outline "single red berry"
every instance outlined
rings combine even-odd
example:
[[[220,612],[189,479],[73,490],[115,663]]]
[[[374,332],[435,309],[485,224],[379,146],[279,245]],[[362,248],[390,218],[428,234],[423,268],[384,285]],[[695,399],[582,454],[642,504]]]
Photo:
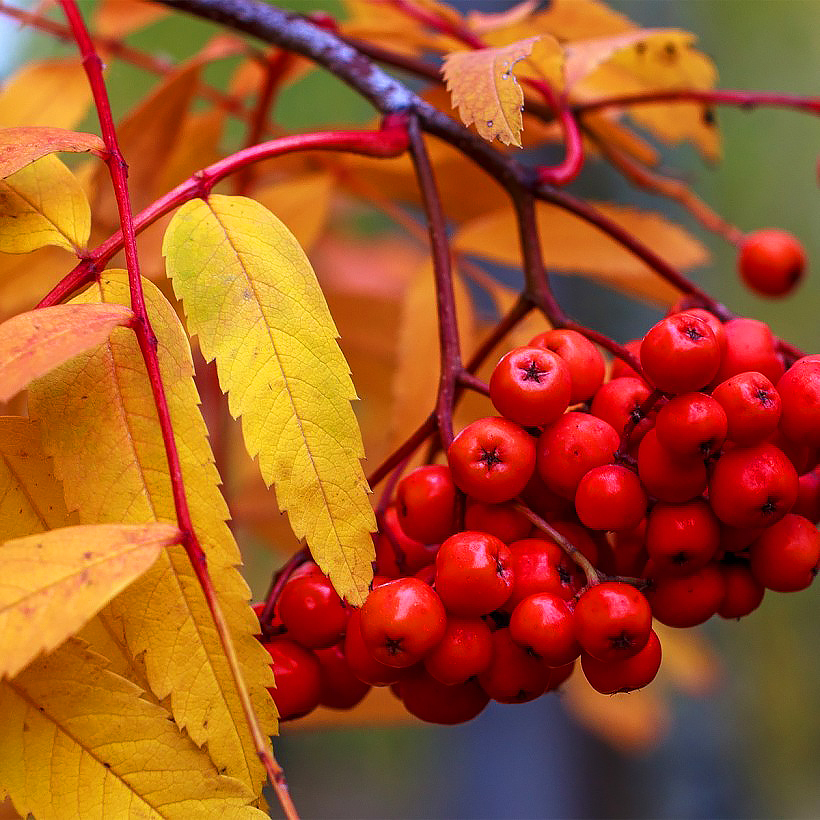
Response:
[[[658,411],[655,427],[659,443],[675,457],[689,459],[699,458],[704,459],[720,449],[726,437],[728,427],[726,414],[722,406],[712,396],[699,392],[690,392],[674,397]]]
[[[535,443],[533,438],[520,426],[506,419],[493,417],[478,419],[458,434],[450,445],[447,456],[454,482],[466,494],[480,501],[498,503],[511,500],[525,488],[535,468]]]
[[[372,589],[360,611],[360,628],[365,644],[373,657],[385,665],[403,668],[413,665],[436,646],[444,635],[446,627],[446,613],[439,597],[431,587],[416,577],[394,579]]]
[[[713,378],[711,384],[716,385],[740,373],[752,371],[762,373],[775,385],[784,371],[783,362],[777,352],[775,339],[768,325],[762,321],[746,318],[737,318],[727,321],[724,326],[727,342],[726,350],[717,373]]]
[[[349,608],[342,602],[328,578],[322,575],[311,574],[301,577],[291,578],[283,587],[278,604],[279,615],[287,631],[290,638],[307,648],[315,649],[328,647],[337,643],[343,638],[350,612]]]
[[[797,498],[798,488],[798,476],[793,465],[780,449],[768,442],[750,447],[738,447],[724,453],[714,466],[709,485],[709,501],[715,513],[724,523],[737,528],[766,527],[781,519],[793,506]]]
[[[679,503],[687,501],[698,496],[706,489],[708,476],[702,457],[686,458],[677,457],[661,444],[655,429],[651,429],[644,437],[640,444],[638,452],[638,475],[649,495],[666,502]]]
[[[395,506],[391,503],[386,509],[381,522],[381,532],[377,539],[377,564],[380,573],[392,577],[396,577],[409,573],[413,573],[433,562],[438,549],[439,542],[428,545],[411,537],[403,530],[399,520],[399,514]],[[397,572],[383,572],[379,559],[379,555],[386,555],[388,560],[388,568],[395,565]],[[389,561],[391,554],[393,561]]]
[[[650,630],[649,638],[643,648],[630,657],[613,661],[602,661],[586,653],[581,655],[581,666],[587,680],[594,689],[603,694],[611,694],[631,692],[647,685],[655,678],[660,667],[662,656],[660,640],[654,630]]]
[[[712,392],[713,399],[720,403],[726,414],[728,438],[738,444],[745,446],[755,444],[768,438],[777,428],[781,413],[781,398],[771,381],[761,373],[750,371],[735,375],[717,385]]]
[[[749,549],[751,570],[756,579],[766,587],[779,592],[799,591],[811,585],[820,567],[820,533],[811,522],[799,515],[788,514],[783,519],[766,529]]]
[[[504,417],[524,426],[541,426],[551,423],[563,413],[569,404],[572,384],[569,369],[563,359],[552,351],[537,347],[520,347],[509,352],[500,360],[494,369],[489,382],[490,397],[495,407]]]
[[[728,619],[739,618],[746,616],[759,607],[764,597],[765,587],[754,576],[747,563],[722,563],[720,567],[723,577],[725,589],[724,598],[717,613],[720,617]]]
[[[638,589],[626,583],[607,581],[587,588],[580,596],[575,608],[574,621],[576,638],[584,651],[603,661],[611,661],[625,658],[635,654],[646,644],[651,630],[652,615],[648,601]]]
[[[707,502],[700,498],[680,504],[657,503],[648,514],[646,536],[646,550],[659,574],[685,575],[709,563],[720,547],[720,523]]]
[[[321,687],[320,678],[320,665],[313,653],[293,641],[283,637],[277,637],[264,645],[271,657],[275,682],[275,686],[268,689],[277,707],[280,721],[285,721],[301,717],[312,711],[319,703]]]
[[[631,431],[629,440],[630,446],[636,446],[653,425],[652,416],[644,417],[640,411],[653,391],[641,378],[621,377],[603,384],[593,397],[590,410],[593,415],[609,423],[621,436],[629,425]]]
[[[666,317],[649,330],[641,343],[640,357],[645,379],[658,389],[668,393],[684,393],[698,390],[708,384],[717,373],[721,360],[720,346],[710,325],[698,316],[685,312]]]
[[[748,234],[741,244],[738,256],[738,269],[741,277],[748,287],[759,294],[772,297],[784,296],[792,291],[801,279],[804,272],[806,261],[804,249],[799,240],[790,233],[776,229],[764,229]]]
[[[562,548],[552,541],[545,538],[529,538],[510,544],[511,564],[513,581],[510,595],[502,607],[505,612],[512,612],[515,607],[528,596],[542,592],[552,593],[568,601],[574,598],[583,585],[585,580],[577,564],[569,558]]]
[[[357,705],[366,695],[371,687],[357,678],[351,670],[347,662],[342,644],[338,644],[328,648],[314,650],[314,654],[320,665],[320,679],[321,683],[320,704],[335,709],[350,709]]]
[[[646,494],[637,475],[630,469],[618,465],[611,464],[593,468],[581,480],[576,491],[575,504],[578,517],[583,525],[593,530],[629,530],[638,525],[645,515],[648,501]]]
[[[444,636],[437,646],[425,657],[423,663],[430,675],[443,684],[455,685],[483,672],[489,665],[492,655],[492,641],[490,627],[479,617],[462,617],[452,616],[447,619],[447,626]]]
[[[802,359],[795,363],[777,382],[777,390],[782,402],[782,411],[779,424],[782,434],[794,442],[816,448],[820,447],[820,361]]]
[[[609,536],[612,543],[612,566],[607,570],[609,574],[634,577],[642,577],[644,568],[648,560],[648,554],[645,546],[647,522],[645,518],[639,525],[631,530],[613,533]]]
[[[454,532],[456,527],[456,488],[448,467],[437,465],[426,465],[414,469],[400,480],[396,489],[396,508],[401,529],[411,538],[426,544],[438,544]]]
[[[700,318],[706,322],[712,329],[718,342],[722,358],[726,351],[728,342],[727,336],[723,322],[719,318],[709,311],[703,308],[689,308],[684,311],[673,311],[676,312],[685,312]]]
[[[722,573],[717,564],[710,563],[689,575],[680,577],[666,576],[652,579],[652,583],[646,589],[646,597],[650,603],[653,616],[664,625],[681,628],[695,626],[706,621],[718,611],[724,599],[726,588]]]
[[[620,435],[610,424],[594,416],[578,412],[569,412],[545,429],[537,442],[537,469],[541,478],[550,490],[567,499],[574,500],[578,485],[585,474],[595,467],[612,462],[620,442]]]
[[[513,641],[508,628],[501,628],[492,633],[493,647],[493,657],[487,669],[478,676],[478,682],[490,698],[503,703],[521,703],[533,700],[544,693],[550,681],[550,667]]]
[[[580,647],[575,636],[572,612],[564,599],[554,594],[545,592],[528,596],[515,607],[510,618],[509,628],[511,637],[516,643],[538,655],[548,666],[555,667],[563,666],[575,660],[580,655]]]
[[[443,543],[436,558],[435,587],[447,611],[455,615],[476,616],[487,614],[498,608],[509,598],[513,582],[510,551],[500,540],[489,534],[473,531],[465,531],[452,536]]]
[[[398,681],[404,673],[404,669],[384,664],[374,658],[364,641],[360,626],[361,610],[354,610],[351,614],[346,631],[344,645],[345,658],[352,673],[360,680],[372,686],[384,686],[392,684]]]
[[[584,336],[577,332],[569,329],[555,329],[539,334],[530,341],[529,346],[543,348],[554,352],[566,362],[571,378],[572,387],[569,403],[574,404],[590,399],[603,382],[605,374],[605,362],[598,348]]]
[[[792,510],[793,513],[798,514],[806,518],[814,524],[820,523],[820,469],[815,468],[799,477],[798,498]]]
[[[431,676],[423,667],[415,668],[397,685],[399,697],[409,713],[425,722],[446,725],[453,725],[466,722],[477,716],[487,705],[490,699],[476,681],[470,680],[456,685],[445,685]]]

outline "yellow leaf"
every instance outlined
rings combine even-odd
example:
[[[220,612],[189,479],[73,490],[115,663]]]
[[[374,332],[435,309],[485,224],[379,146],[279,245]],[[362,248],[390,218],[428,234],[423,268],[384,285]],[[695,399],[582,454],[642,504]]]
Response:
[[[207,361],[216,359],[221,388],[228,393],[231,415],[241,417],[246,447],[252,457],[259,456],[260,468],[267,485],[275,481],[278,501],[287,512],[297,538],[305,537],[318,564],[328,574],[338,592],[357,606],[364,602],[372,575],[373,546],[370,532],[376,527],[360,462],[363,452],[360,432],[350,402],[356,397],[347,364],[337,344],[337,331],[308,259],[286,227],[261,205],[247,198],[214,195],[207,201],[191,201],[177,211],[168,230],[163,247],[169,276]]]
[[[69,523],[61,486],[53,474],[53,465],[42,449],[39,425],[27,418],[15,417],[0,417],[0,540],[5,540],[64,526]]]
[[[92,525],[68,527],[8,541],[0,546],[0,678],[13,677],[42,652],[51,651],[82,628],[105,604],[149,568],[164,547],[180,542],[180,532],[173,526],[165,524],[138,525]]]
[[[104,144],[98,135],[71,131],[64,129],[48,127],[14,127],[0,129],[0,178],[4,178],[14,173],[30,163],[48,154],[59,151],[80,153],[90,151],[100,156],[106,153]]]
[[[392,442],[395,447],[412,432],[434,409],[440,373],[436,297],[432,262],[428,259],[418,270],[406,289],[402,305],[396,363],[393,378]],[[475,335],[475,320],[472,299],[461,277],[455,275],[453,280],[460,339],[463,355],[469,355]]]
[[[293,234],[300,246],[307,250],[314,244],[326,224],[335,183],[332,173],[321,171],[290,178],[255,189],[253,193],[254,199],[275,213]]]
[[[465,125],[475,124],[479,134],[491,143],[497,137],[503,144],[521,146],[521,141],[523,93],[514,74],[515,65],[531,53],[534,45],[540,38],[536,36],[503,47],[454,52],[447,55],[444,60],[442,71],[453,100],[453,107],[457,107]]]
[[[206,820],[216,817],[243,820],[267,817],[249,804],[253,797],[245,785],[232,778],[221,776],[203,749],[199,749],[158,706],[142,699],[138,687],[107,669],[103,658],[74,638],[47,657],[37,660],[16,678],[0,683],[0,712],[3,716],[3,731],[0,735],[0,794],[7,792],[20,814],[32,814],[40,820],[87,820],[91,818],[124,818]]]
[[[160,6],[138,0],[102,0],[94,16],[94,29],[96,34],[101,37],[115,37],[121,39],[127,35],[167,16],[170,11]]]
[[[92,101],[92,96],[80,58],[67,58],[50,58],[28,62],[10,78],[0,94],[0,127],[21,126],[49,126],[70,129],[76,126],[85,115]]]
[[[71,172],[56,156],[46,155],[0,181],[0,251],[8,253],[26,253],[49,244],[79,252],[85,247],[90,234],[91,216],[89,203],[78,181]]]
[[[41,422],[46,452],[54,457],[57,475],[62,479],[69,508],[78,509],[81,523],[139,524],[176,521],[169,474],[154,403],[135,335],[129,329],[116,328],[104,344],[61,365],[29,387],[29,413]],[[103,613],[122,622],[131,655],[143,654],[152,691],[161,701],[170,695],[173,717],[198,745],[206,744],[215,764],[259,793],[264,777],[207,604],[182,546],[166,548],[148,572],[112,601]],[[208,567],[232,634],[257,715],[266,733],[275,731],[273,704],[265,688],[273,682],[267,654],[253,635],[259,626],[248,604],[249,590],[236,568],[241,557],[226,523],[227,511],[199,407],[189,345],[175,312],[154,285],[144,281],[146,304],[158,342],[158,354],[194,527],[208,559]],[[125,272],[108,271],[72,303],[128,304],[130,295]]]
[[[128,324],[134,314],[128,307],[116,305],[59,305],[17,315],[0,325],[0,401],[6,401],[29,383],[70,358],[103,342],[115,326]]]
[[[576,273],[589,276],[605,284],[661,304],[671,305],[681,294],[634,255],[603,232],[575,215],[553,205],[538,203],[537,222],[547,268],[564,273]],[[708,258],[706,249],[682,228],[657,214],[630,207],[601,204],[595,208],[654,250],[669,263],[682,270],[704,264]],[[468,222],[454,237],[453,243],[456,250],[474,254],[511,267],[517,267],[521,265],[517,227],[512,211],[506,208]]]

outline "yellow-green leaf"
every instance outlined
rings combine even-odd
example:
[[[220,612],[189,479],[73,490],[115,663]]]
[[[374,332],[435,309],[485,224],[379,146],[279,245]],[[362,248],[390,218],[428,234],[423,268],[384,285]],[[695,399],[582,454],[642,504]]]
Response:
[[[134,333],[117,327],[103,344],[66,362],[29,386],[29,413],[42,422],[45,450],[54,457],[57,475],[62,479],[69,508],[78,509],[81,523],[139,524],[176,521],[169,474],[153,397]],[[134,658],[142,653],[153,694],[161,701],[169,696],[173,717],[198,745],[206,744],[216,765],[244,782],[258,796],[266,775],[254,748],[232,677],[204,598],[183,547],[175,546],[165,549],[149,571],[113,600],[102,614],[122,621],[128,647]],[[241,556],[226,523],[227,511],[199,407],[188,340],[172,307],[154,285],[145,281],[146,306],[158,341],[158,354],[195,531],[207,556],[209,570],[232,634],[257,715],[266,733],[275,732],[274,707],[266,689],[272,682],[268,655],[253,635],[259,626],[248,604],[250,593],[237,568]],[[72,303],[128,304],[130,298],[126,273],[108,271]]]
[[[220,384],[228,394],[232,416],[241,417],[247,452],[258,458],[265,483],[275,482],[278,501],[288,515],[296,537],[305,537],[318,564],[327,573],[339,593],[358,606],[366,597],[374,554],[370,532],[376,527],[360,462],[363,452],[360,432],[350,402],[356,397],[347,364],[337,344],[338,334],[308,259],[286,227],[263,206],[247,198],[213,195],[208,201],[196,200],[185,204],[174,216],[162,246],[175,292],[183,304],[191,331],[198,334],[205,360],[216,359]]]
[[[67,525],[69,517],[65,505],[62,488],[53,475],[53,464],[43,451],[39,425],[29,419],[20,417],[0,417],[0,541],[14,538]]]
[[[19,126],[49,126],[69,129],[75,127],[85,115],[92,101],[91,91],[81,60],[77,57],[65,58],[49,58],[28,62],[8,80],[0,95],[0,127]]]
[[[55,245],[70,251],[79,251],[84,248],[90,235],[91,217],[90,206],[83,190],[75,176],[56,156],[46,155],[0,181],[0,251],[8,253],[26,253],[47,245]]]
[[[164,709],[141,698],[141,689],[107,669],[104,659],[73,638],[50,655],[35,661],[17,677],[0,683],[0,712],[3,716],[3,730],[0,734],[0,796],[8,793],[20,814],[32,814],[40,820],[88,820],[92,818],[118,818],[206,820],[217,817],[233,820],[263,819],[266,815],[249,805],[254,795],[238,780],[220,775],[204,749],[200,749],[176,725]]]
[[[16,315],[0,325],[0,401],[6,401],[29,383],[70,358],[103,342],[115,326],[127,324],[134,315],[129,308],[121,305],[60,305]]]
[[[457,108],[465,125],[475,124],[478,133],[485,139],[491,142],[497,137],[502,143],[521,147],[523,93],[514,74],[515,64],[529,55],[540,37],[534,36],[503,47],[454,52],[445,57],[442,69],[448,88],[452,95],[453,107]]]
[[[12,127],[0,129],[0,178],[4,178],[14,173],[33,161],[53,152],[71,152],[75,153],[92,152],[100,156],[104,155],[106,150],[103,142],[97,135],[50,127]]]
[[[587,275],[608,285],[662,304],[672,304],[681,294],[633,254],[601,230],[569,212],[547,203],[538,203],[537,222],[547,268],[561,272]],[[688,269],[705,263],[709,257],[705,247],[681,227],[656,214],[631,207],[602,204],[595,206],[597,210],[653,249],[666,261],[681,269]],[[459,251],[474,254],[501,264],[516,267],[521,265],[518,229],[512,209],[505,208],[466,223],[455,235],[453,245]]]
[[[68,527],[7,541],[0,546],[0,678],[14,676],[43,651],[51,651],[77,632],[110,600],[151,566],[163,548],[180,541],[180,533],[174,526],[163,524],[145,525],[92,525]]]

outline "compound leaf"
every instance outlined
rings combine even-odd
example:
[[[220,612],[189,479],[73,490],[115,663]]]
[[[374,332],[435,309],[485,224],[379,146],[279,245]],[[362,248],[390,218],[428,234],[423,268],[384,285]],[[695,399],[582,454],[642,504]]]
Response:
[[[127,324],[133,316],[132,310],[124,305],[58,305],[16,315],[0,325],[0,401],[6,401],[32,381],[75,355],[97,346],[105,340],[114,327]]]
[[[49,154],[40,158],[0,181],[0,251],[8,253],[25,253],[51,244],[71,251],[81,252],[89,238],[91,225],[91,210],[86,196],[78,180],[57,157]]]
[[[159,424],[148,379],[134,332],[117,327],[103,344],[68,361],[31,385],[29,395],[30,414],[41,421],[46,452],[54,457],[56,472],[63,482],[69,508],[78,510],[81,524],[176,522],[171,485]],[[204,597],[183,547],[165,548],[150,570],[113,600],[102,614],[121,620],[131,655],[144,655],[147,676],[154,694],[160,701],[170,696],[172,715],[198,746],[207,742],[209,754],[219,768],[243,781],[258,796],[266,774],[257,756],[233,680]],[[189,343],[171,306],[154,285],[143,282],[147,307],[158,342],[158,354],[195,531],[207,557],[209,570],[231,631],[258,718],[267,734],[275,730],[273,703],[266,689],[272,682],[268,655],[253,635],[259,626],[248,604],[249,591],[237,568],[241,556],[225,521],[228,515],[199,407]],[[130,302],[127,274],[110,270],[72,303],[123,304]]]
[[[275,482],[278,503],[287,512],[296,537],[305,537],[318,564],[328,574],[339,594],[358,606],[366,598],[374,553],[370,532],[376,528],[360,460],[363,455],[361,435],[350,401],[356,397],[346,360],[337,345],[338,334],[309,261],[288,229],[262,205],[247,198],[218,195],[188,203],[177,211],[167,231],[163,247],[169,276],[207,361],[216,359],[220,385],[228,393],[231,415],[241,417],[246,447],[252,457],[259,456],[260,469],[267,484]]]
[[[45,820],[85,820],[89,818],[206,819],[215,817],[248,820],[267,816],[249,805],[254,795],[235,778],[221,776],[207,754],[182,733],[164,709],[141,698],[141,689],[107,669],[104,658],[73,638],[53,653],[36,661],[17,677],[0,683],[0,711],[3,715],[3,731],[0,735],[0,796],[9,795],[18,811]]]
[[[68,527],[7,541],[0,546],[0,678],[14,676],[41,652],[54,649],[75,633],[112,598],[149,568],[164,547],[179,542],[180,534],[175,527],[165,524],[137,525],[92,525]]]

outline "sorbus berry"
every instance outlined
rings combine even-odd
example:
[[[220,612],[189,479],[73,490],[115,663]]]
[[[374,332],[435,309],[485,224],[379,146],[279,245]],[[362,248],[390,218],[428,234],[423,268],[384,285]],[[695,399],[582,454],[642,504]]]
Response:
[[[284,585],[278,603],[278,613],[290,637],[306,648],[315,649],[329,647],[339,642],[344,635],[350,612],[349,608],[342,602],[329,580],[323,575],[310,574],[300,577],[292,578]]]
[[[764,597],[765,587],[755,578],[746,562],[720,564],[720,569],[724,579],[725,592],[723,600],[717,612],[719,616],[728,619],[744,617],[759,607]]]
[[[434,678],[422,667],[414,669],[398,683],[397,689],[399,697],[409,713],[426,722],[447,725],[459,724],[470,720],[477,716],[487,705],[489,698],[479,684],[472,680],[453,685],[445,685]]]
[[[593,415],[607,422],[622,435],[628,424],[632,426],[629,442],[633,446],[637,445],[649,429],[653,426],[651,417],[642,417],[640,412],[643,405],[652,393],[651,388],[641,379],[629,377],[621,377],[603,384],[593,397],[590,410]]]
[[[803,276],[806,261],[803,247],[799,240],[790,233],[776,229],[764,229],[748,234],[741,243],[738,256],[738,269],[741,277],[748,287],[757,293],[773,297],[784,296],[794,289]]]
[[[313,653],[293,641],[282,636],[263,644],[271,657],[275,686],[268,689],[276,705],[280,720],[285,721],[304,716],[313,710],[319,704],[321,687],[320,678],[320,665]]]
[[[426,544],[438,544],[455,531],[456,488],[448,467],[437,465],[426,465],[414,469],[400,480],[396,489],[396,507],[399,522],[403,531],[411,538]]]
[[[820,361],[799,360],[777,381],[777,390],[782,402],[782,411],[780,419],[780,430],[789,439],[800,444],[805,444],[815,448],[820,447]]]
[[[664,574],[685,575],[707,564],[715,555],[720,545],[720,525],[709,504],[700,498],[681,504],[657,503],[648,515],[646,534],[646,549],[658,573]]]
[[[648,500],[637,474],[625,467],[611,464],[593,468],[581,480],[576,491],[575,504],[578,517],[583,525],[593,530],[628,530],[638,525],[645,515]]]
[[[781,413],[781,398],[773,384],[761,373],[750,371],[735,375],[717,385],[712,392],[712,396],[723,408],[726,414],[728,438],[740,445],[751,445],[764,440],[776,430]]]
[[[480,501],[495,503],[507,501],[515,497],[526,487],[535,467],[535,443],[532,437],[520,426],[506,419],[494,417],[488,417],[477,420],[462,430],[455,438],[449,447],[447,456],[454,482],[466,494]]]
[[[609,379],[613,380],[624,377],[637,378],[642,376],[620,358],[614,358]],[[633,355],[639,361],[640,353],[641,339],[636,339],[628,342],[623,346],[625,350]]]
[[[662,577],[652,578],[652,582],[646,589],[646,597],[650,603],[653,616],[664,625],[681,628],[695,626],[706,621],[716,613],[722,604],[726,590],[722,572],[716,563],[710,563],[688,575],[680,577],[666,575]]]
[[[572,384],[569,369],[561,357],[551,351],[538,347],[520,347],[509,352],[500,360],[494,369],[489,382],[490,397],[495,407],[504,417],[524,426],[541,426],[551,423],[563,413],[569,404]]]
[[[365,696],[372,687],[355,677],[349,666],[341,643],[328,648],[314,650],[314,654],[319,662],[321,688],[319,701],[321,705],[337,709],[350,709],[357,705]]]
[[[762,321],[746,318],[734,318],[724,324],[727,344],[720,366],[711,383],[716,385],[740,373],[751,371],[760,372],[775,385],[784,371],[784,365],[776,350],[775,340],[768,325]]]
[[[594,689],[603,694],[611,694],[631,692],[647,685],[655,678],[660,667],[662,656],[661,644],[655,631],[651,629],[646,644],[635,654],[629,657],[612,661],[604,661],[584,652],[581,657],[581,666],[587,680]]]
[[[571,600],[583,586],[584,577],[579,568],[556,543],[545,538],[529,538],[510,544],[511,564],[513,581],[510,594],[503,606],[504,611],[512,612],[515,607],[528,596],[542,592],[549,592],[565,600]]]
[[[345,658],[352,673],[360,680],[372,686],[386,686],[394,683],[401,678],[405,669],[387,665],[375,659],[367,647],[363,638],[360,626],[361,610],[354,610],[349,619],[345,636],[344,647]]]
[[[525,515],[509,503],[497,504],[489,504],[469,499],[467,503],[464,520],[465,530],[481,531],[493,535],[506,544],[526,537],[532,528],[530,521]]]
[[[658,411],[655,427],[659,443],[675,457],[688,459],[705,458],[720,449],[726,437],[728,427],[726,414],[722,406],[712,396],[699,392],[690,392],[674,397]]]
[[[509,628],[511,637],[516,643],[538,655],[549,666],[556,667],[568,664],[575,660],[580,654],[580,647],[575,636],[573,621],[573,615],[564,599],[552,593],[542,592],[527,597],[518,604],[511,614]]]
[[[789,592],[801,590],[809,587],[817,574],[820,563],[820,534],[811,522],[799,515],[787,514],[783,519],[766,529],[749,549],[751,570],[756,579],[766,587],[779,592]]]
[[[516,643],[512,638],[508,628],[501,628],[492,633],[493,647],[493,657],[487,669],[478,676],[478,682],[491,699],[504,703],[521,703],[533,700],[544,693],[550,680],[550,668],[539,659]]]
[[[708,476],[703,460],[699,457],[686,459],[675,456],[660,443],[656,430],[652,428],[644,437],[640,444],[638,452],[638,474],[648,494],[660,500],[672,503],[679,503],[687,501],[699,495],[706,489]]]
[[[569,403],[574,404],[590,399],[603,382],[605,374],[605,362],[598,348],[580,333],[569,329],[555,329],[539,334],[530,341],[529,346],[543,348],[554,352],[566,362],[571,378],[572,387]]]
[[[430,675],[443,684],[450,685],[461,683],[485,670],[491,661],[492,653],[492,643],[491,632],[485,621],[478,617],[464,617],[450,616],[447,620],[447,624],[444,636],[437,646],[425,657],[423,663]]]

